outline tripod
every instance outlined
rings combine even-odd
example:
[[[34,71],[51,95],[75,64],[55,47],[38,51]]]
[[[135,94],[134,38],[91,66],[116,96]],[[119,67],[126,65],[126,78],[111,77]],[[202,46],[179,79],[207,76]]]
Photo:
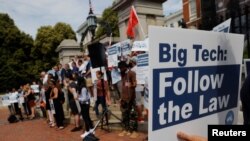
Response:
[[[99,77],[99,81],[97,81],[97,89],[99,89],[99,93],[102,93],[103,97],[101,97],[97,98],[98,103],[97,101],[96,105],[97,104],[95,108],[99,109],[98,108],[99,102],[101,101],[103,108],[103,112],[99,123],[98,121],[98,124],[102,123],[101,124],[101,129],[103,129],[104,123],[105,121],[105,125],[108,127],[107,130],[110,131],[109,121],[109,117],[112,116],[119,120],[121,124],[121,122],[122,120],[117,116],[110,111],[112,110],[109,110],[106,103],[107,103],[106,101],[106,97],[108,93],[107,94],[108,88],[107,84],[106,86],[104,80],[104,75],[100,66],[100,70],[101,71],[97,72],[97,76]]]
[[[109,117],[112,116],[119,120],[120,122],[117,123],[121,124],[122,120],[122,119],[119,118],[119,117],[112,113],[113,112],[106,107],[106,109],[104,111],[100,120],[101,125],[101,129],[105,129],[103,128],[104,124],[104,119],[105,121],[105,123],[107,127],[107,131],[110,131],[110,128]]]

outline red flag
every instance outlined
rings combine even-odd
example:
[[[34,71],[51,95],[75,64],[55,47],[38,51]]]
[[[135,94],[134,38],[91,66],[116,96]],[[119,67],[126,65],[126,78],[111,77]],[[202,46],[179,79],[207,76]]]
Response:
[[[127,36],[130,38],[134,38],[135,37],[134,30],[133,30],[136,25],[137,25],[139,20],[138,19],[137,14],[135,10],[134,6],[132,6],[130,13],[128,24],[127,31]]]

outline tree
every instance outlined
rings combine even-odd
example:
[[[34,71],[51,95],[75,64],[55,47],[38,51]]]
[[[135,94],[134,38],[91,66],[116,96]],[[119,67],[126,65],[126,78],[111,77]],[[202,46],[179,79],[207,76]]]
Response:
[[[6,14],[0,13],[0,83],[1,81],[0,92],[2,92],[6,90],[6,89],[17,88],[22,84],[23,84],[30,81],[30,79],[34,78],[31,73],[27,72],[28,69],[29,71],[29,65],[25,65],[32,60],[30,56],[30,51],[33,46],[33,40],[31,36],[20,31],[16,26],[13,20]]]
[[[42,65],[40,67],[40,71],[45,70],[51,69],[52,67],[58,63],[58,53],[55,51],[59,44],[65,39],[75,39],[76,41],[76,36],[74,32],[69,24],[58,22],[54,27],[50,26],[43,26],[38,29],[38,30],[34,44],[34,48],[32,50],[32,57],[34,57],[37,61],[35,63],[38,65]],[[41,60],[42,61],[39,61],[37,60]]]
[[[118,15],[116,11],[112,10],[112,8],[110,7],[108,8],[106,8],[103,12],[102,17],[99,21],[100,25],[97,30],[96,35],[97,38],[102,36],[103,35],[107,34],[107,31],[108,33],[110,29],[112,33],[112,36],[119,36],[118,19]]]

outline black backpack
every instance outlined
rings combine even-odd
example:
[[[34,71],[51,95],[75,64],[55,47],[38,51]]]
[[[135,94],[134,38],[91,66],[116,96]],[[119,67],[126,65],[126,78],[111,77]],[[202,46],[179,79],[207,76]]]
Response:
[[[13,123],[18,122],[18,120],[16,116],[14,115],[10,115],[8,118],[9,123]]]
[[[87,135],[83,140],[84,141],[99,141],[100,139],[95,136],[95,135],[91,133]]]

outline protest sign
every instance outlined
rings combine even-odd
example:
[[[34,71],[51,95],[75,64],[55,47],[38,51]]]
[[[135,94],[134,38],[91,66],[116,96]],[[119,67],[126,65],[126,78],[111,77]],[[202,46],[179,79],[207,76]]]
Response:
[[[149,47],[149,62],[149,112],[149,141],[164,141],[168,140],[173,141],[177,141],[176,132],[182,131],[207,137],[207,125],[212,124],[237,124],[238,107],[241,72],[241,68],[243,49],[244,35],[229,34],[214,32],[185,29],[179,29],[156,27],[149,27]]]
[[[133,43],[132,50],[130,51],[148,51],[148,47],[146,41],[136,41],[134,42]]]
[[[231,18],[227,20],[213,28],[213,31],[217,32],[221,32],[228,33],[230,32],[231,20]]]
[[[116,44],[112,45],[112,46],[108,48],[108,67],[110,67],[117,66],[118,62],[118,49],[117,49],[120,44]]]

